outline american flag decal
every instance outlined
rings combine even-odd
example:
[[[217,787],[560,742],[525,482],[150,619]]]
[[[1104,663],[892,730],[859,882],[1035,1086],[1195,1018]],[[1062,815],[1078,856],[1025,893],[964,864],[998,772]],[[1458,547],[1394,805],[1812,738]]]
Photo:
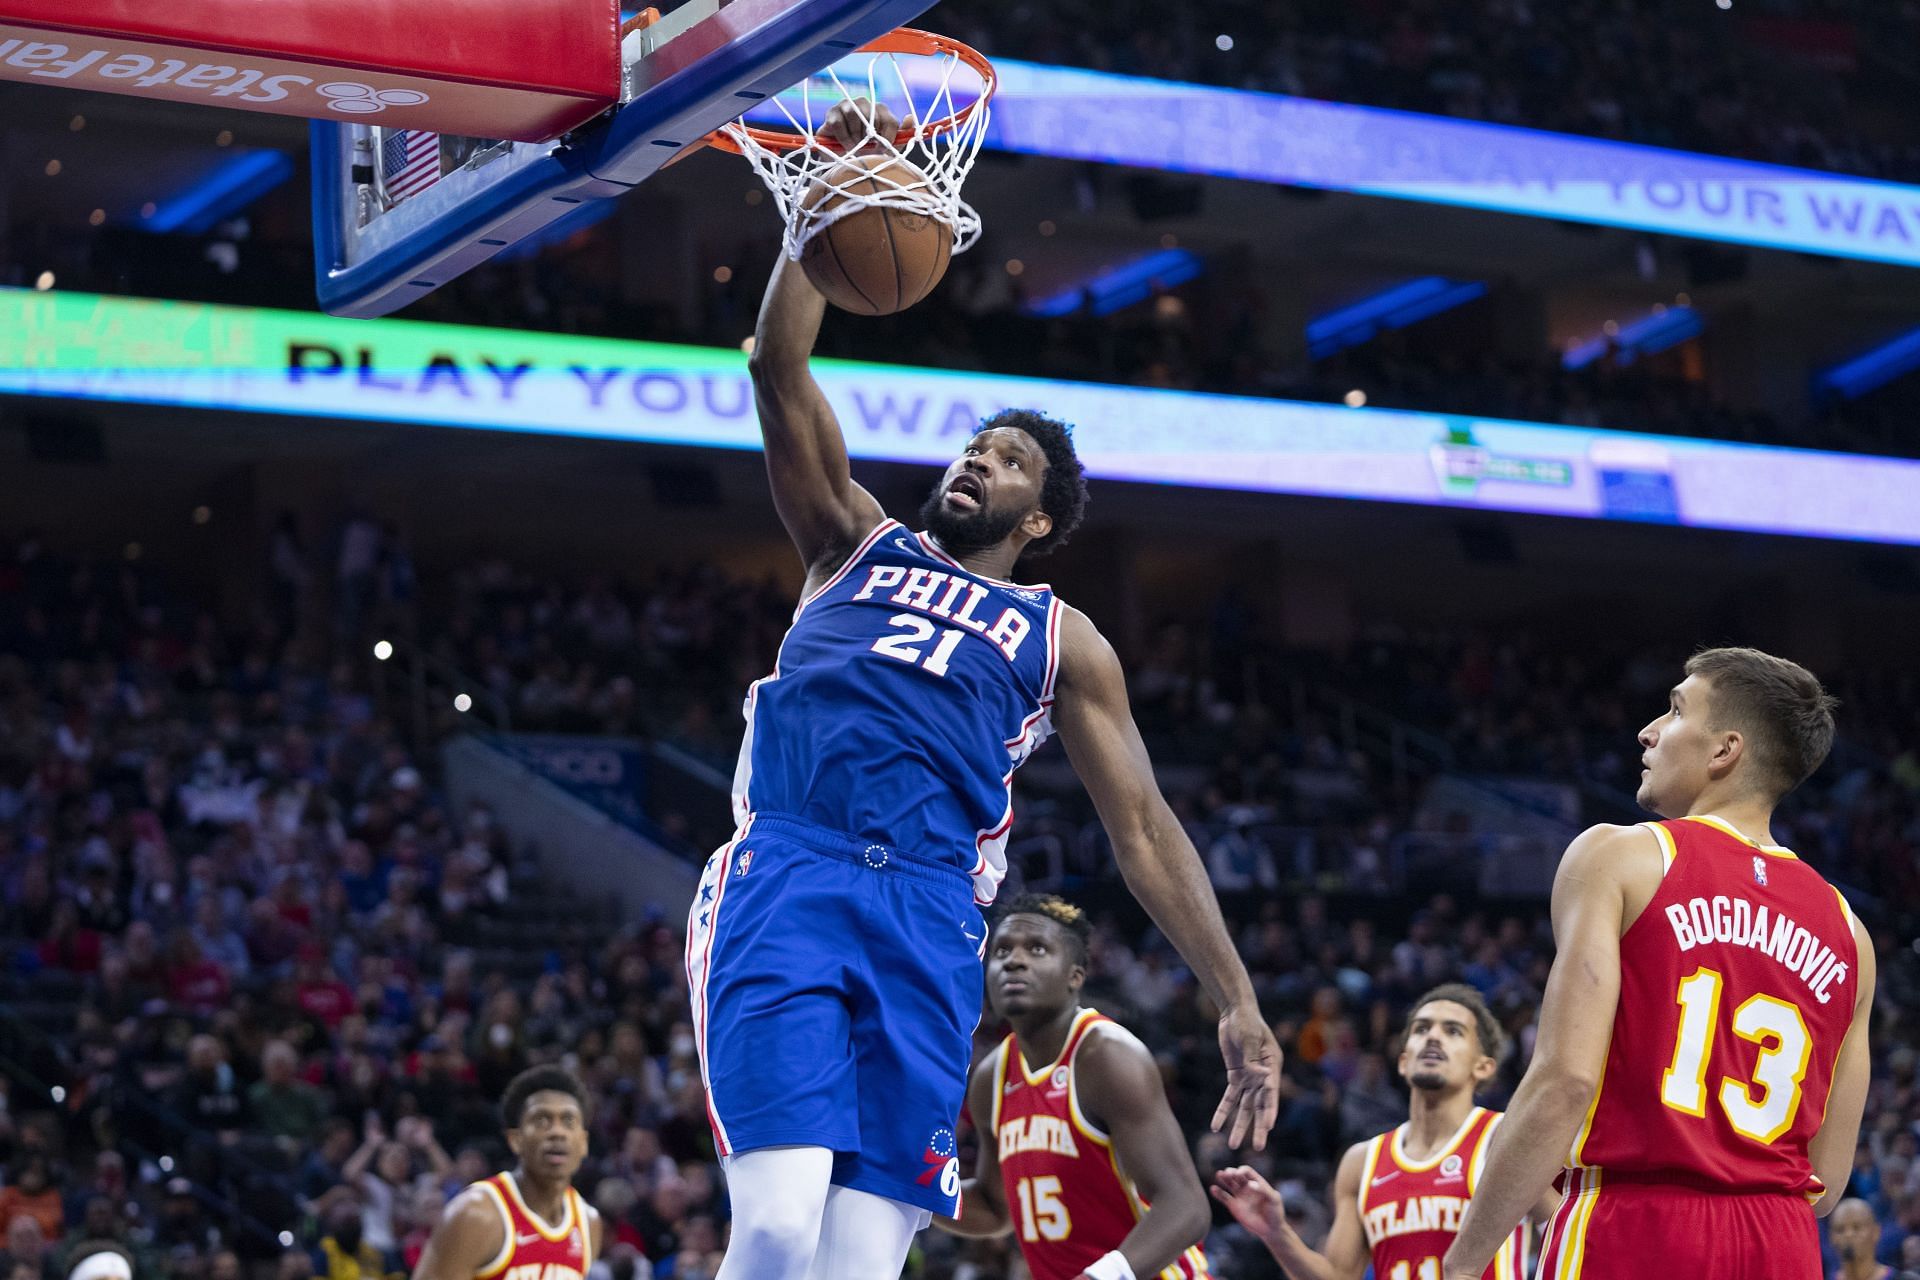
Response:
[[[382,174],[388,198],[396,202],[418,193],[440,179],[438,134],[416,130],[383,130],[381,146]]]

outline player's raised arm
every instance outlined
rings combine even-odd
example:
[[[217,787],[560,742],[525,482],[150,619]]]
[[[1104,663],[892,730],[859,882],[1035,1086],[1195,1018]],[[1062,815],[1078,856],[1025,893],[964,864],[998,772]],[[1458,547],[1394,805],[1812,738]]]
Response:
[[[1211,1191],[1214,1198],[1227,1207],[1241,1226],[1260,1239],[1291,1280],[1359,1280],[1366,1273],[1369,1257],[1358,1209],[1366,1143],[1351,1146],[1340,1162],[1332,1192],[1333,1222],[1322,1253],[1311,1250],[1288,1221],[1281,1195],[1255,1171],[1245,1166],[1221,1170]]]
[[[878,502],[852,479],[843,434],[832,408],[809,371],[809,361],[827,304],[798,263],[781,254],[763,301],[749,363],[775,507],[810,572],[830,573],[885,515]],[[842,101],[829,115],[820,132],[846,140],[864,132],[864,124],[847,125],[849,114],[864,105]],[[867,106],[877,113],[876,128],[890,133],[898,125],[884,106]]]
[[[484,1190],[475,1186],[468,1188],[448,1203],[430,1237],[412,1274],[412,1280],[470,1280],[493,1264],[508,1243],[505,1222],[499,1210]]]
[[[973,1177],[962,1181],[960,1197],[961,1212],[957,1218],[935,1217],[933,1223],[952,1234],[969,1237],[993,1237],[1007,1233],[1011,1226],[1009,1210],[1005,1202],[998,1153],[998,1140],[993,1124],[998,1054],[988,1054],[975,1066],[969,1085],[967,1106],[977,1131],[978,1149]]]
[[[1081,1103],[1111,1137],[1113,1153],[1150,1208],[1120,1243],[1119,1249],[1135,1277],[1157,1276],[1205,1238],[1210,1221],[1207,1201],[1185,1139],[1167,1101],[1158,1066],[1144,1045],[1128,1033],[1106,1030],[1086,1040],[1074,1072]]]
[[[1852,1021],[1836,1061],[1832,1087],[1820,1129],[1810,1142],[1809,1157],[1826,1190],[1813,1209],[1820,1218],[1829,1215],[1843,1198],[1850,1176],[1869,1084],[1869,1028],[1878,968],[1871,937],[1866,929],[1856,920],[1853,924],[1856,948],[1856,1000]]]
[[[1281,1051],[1259,1010],[1248,975],[1228,933],[1201,859],[1160,793],[1144,743],[1131,714],[1122,669],[1113,648],[1082,613],[1066,607],[1062,624],[1060,671],[1053,720],[1077,772],[1093,800],[1115,850],[1116,861],[1131,892],[1175,946],[1221,1012],[1219,1034],[1229,1085],[1212,1123],[1214,1130],[1227,1129],[1233,1146],[1250,1137],[1260,1150],[1276,1117]]]
[[[1643,906],[1658,883],[1662,864],[1655,837],[1641,828],[1596,826],[1576,837],[1561,861],[1551,895],[1556,954],[1543,1000],[1533,1060],[1492,1140],[1484,1171],[1444,1265],[1448,1280],[1480,1277],[1513,1230],[1536,1205],[1565,1164],[1573,1139],[1600,1083],[1620,995],[1620,936],[1627,908],[1627,880],[1638,876],[1649,883],[1636,896]]]

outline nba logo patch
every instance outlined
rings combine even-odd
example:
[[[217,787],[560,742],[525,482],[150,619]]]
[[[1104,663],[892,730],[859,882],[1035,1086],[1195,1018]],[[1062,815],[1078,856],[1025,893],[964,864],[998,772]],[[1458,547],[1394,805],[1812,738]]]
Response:
[[[1752,859],[1754,883],[1758,886],[1765,887],[1768,882],[1764,857],[1756,856]]]
[[[742,852],[737,862],[734,874],[736,878],[742,878],[748,874],[755,852],[749,849]]]
[[[1440,1174],[1441,1180],[1455,1180],[1462,1176],[1463,1160],[1458,1154],[1453,1154],[1446,1157],[1440,1167]]]

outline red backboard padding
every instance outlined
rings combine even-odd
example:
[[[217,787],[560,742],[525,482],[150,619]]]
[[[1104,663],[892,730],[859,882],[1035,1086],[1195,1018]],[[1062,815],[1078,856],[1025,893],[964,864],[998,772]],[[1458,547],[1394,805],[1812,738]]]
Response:
[[[0,78],[193,101],[290,114],[525,140],[551,137],[594,116],[617,101],[620,74],[617,0],[163,0],[0,0]]]

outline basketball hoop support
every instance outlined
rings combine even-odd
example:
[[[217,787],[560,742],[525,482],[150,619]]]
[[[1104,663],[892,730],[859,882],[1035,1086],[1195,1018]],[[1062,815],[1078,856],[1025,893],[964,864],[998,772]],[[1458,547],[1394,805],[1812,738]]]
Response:
[[[552,142],[501,144],[391,211],[365,219],[351,182],[357,141],[364,147],[364,126],[316,120],[312,127],[317,292],[322,309],[342,316],[373,317],[401,308],[588,202],[622,195],[760,99],[779,93],[924,11],[932,0],[694,0],[655,25],[628,33],[623,52],[623,105]]]

